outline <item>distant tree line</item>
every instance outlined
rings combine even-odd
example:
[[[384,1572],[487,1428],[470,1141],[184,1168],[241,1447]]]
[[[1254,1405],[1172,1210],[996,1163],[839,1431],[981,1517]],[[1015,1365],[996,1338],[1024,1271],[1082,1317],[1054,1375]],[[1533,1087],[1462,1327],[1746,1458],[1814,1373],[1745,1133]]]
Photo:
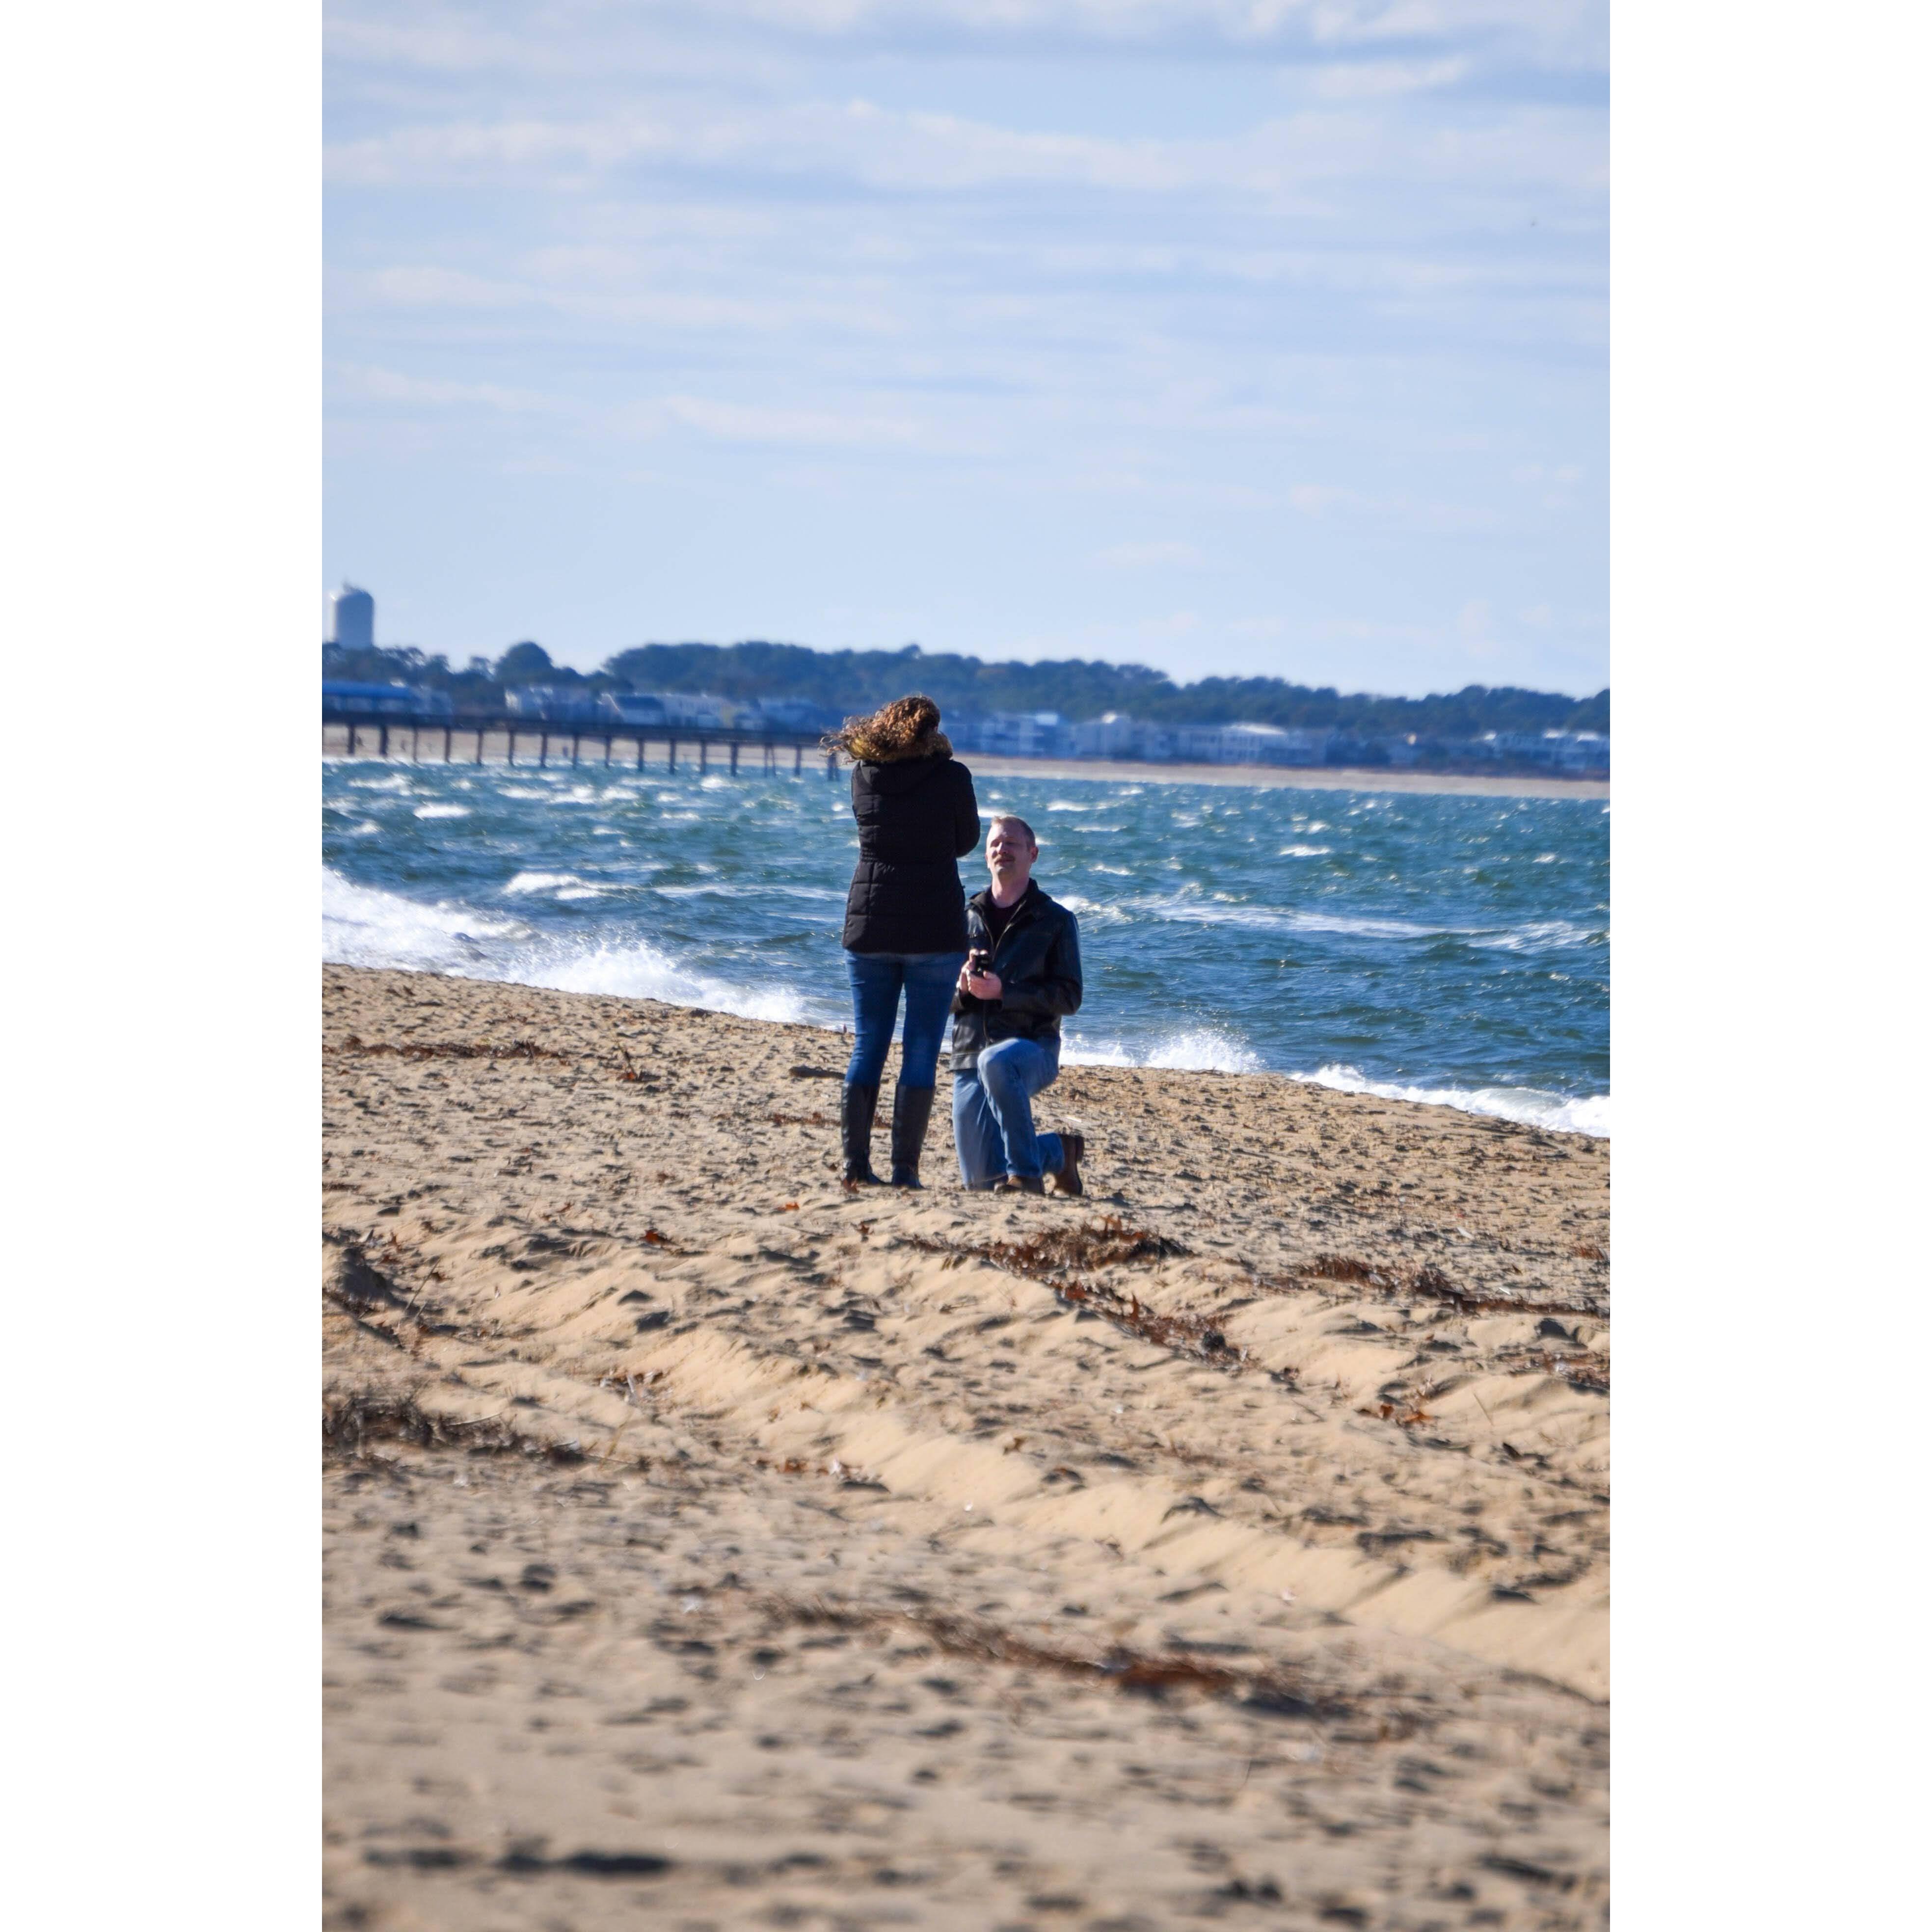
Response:
[[[458,711],[494,707],[508,687],[540,684],[598,691],[706,692],[729,699],[804,698],[838,716],[872,708],[911,690],[922,691],[953,713],[1052,711],[1076,722],[1117,711],[1166,725],[1255,721],[1289,728],[1333,728],[1369,734],[1420,733],[1461,738],[1490,731],[1610,730],[1609,689],[1585,699],[1512,687],[1468,686],[1458,692],[1416,698],[1341,694],[1334,687],[1310,688],[1274,677],[1209,677],[1178,686],[1164,673],[1143,666],[1074,659],[1028,664],[921,650],[826,651],[771,643],[646,644],[619,652],[592,674],[554,664],[538,644],[517,643],[494,662],[478,656],[454,670],[445,656],[402,646],[353,652],[324,646],[324,676],[381,682],[399,680],[446,692]]]

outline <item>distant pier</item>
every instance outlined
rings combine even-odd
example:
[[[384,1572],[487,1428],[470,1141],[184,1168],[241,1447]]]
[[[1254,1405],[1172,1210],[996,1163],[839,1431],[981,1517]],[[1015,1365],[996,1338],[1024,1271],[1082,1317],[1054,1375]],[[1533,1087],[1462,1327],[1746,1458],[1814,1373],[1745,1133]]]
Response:
[[[644,770],[649,764],[668,771],[676,771],[682,750],[687,769],[740,770],[742,766],[766,772],[802,775],[806,758],[824,761],[826,777],[836,778],[839,755],[824,751],[818,734],[627,724],[620,720],[543,721],[506,713],[442,715],[356,712],[325,706],[322,715],[322,755],[479,766],[488,761],[546,768],[553,760],[574,767],[585,763]]]

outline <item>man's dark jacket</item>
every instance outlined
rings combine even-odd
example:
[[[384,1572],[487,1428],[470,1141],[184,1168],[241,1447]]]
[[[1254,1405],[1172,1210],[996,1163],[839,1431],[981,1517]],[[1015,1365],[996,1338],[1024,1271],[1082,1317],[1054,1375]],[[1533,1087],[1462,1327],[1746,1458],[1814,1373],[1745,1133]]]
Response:
[[[989,951],[988,969],[1003,982],[1000,998],[988,1002],[964,992],[955,993],[951,1064],[956,1073],[972,1070],[982,1048],[1010,1037],[1058,1043],[1062,1018],[1078,1011],[1083,991],[1077,922],[1073,914],[1030,881],[995,946],[986,916],[992,902],[990,890],[976,893],[966,908],[969,948]]]
[[[956,860],[973,850],[980,837],[978,808],[970,772],[944,751],[886,763],[856,762],[851,773],[852,806],[859,827],[860,856],[850,884],[842,938],[845,949],[862,954],[959,952],[967,949],[963,890]]]

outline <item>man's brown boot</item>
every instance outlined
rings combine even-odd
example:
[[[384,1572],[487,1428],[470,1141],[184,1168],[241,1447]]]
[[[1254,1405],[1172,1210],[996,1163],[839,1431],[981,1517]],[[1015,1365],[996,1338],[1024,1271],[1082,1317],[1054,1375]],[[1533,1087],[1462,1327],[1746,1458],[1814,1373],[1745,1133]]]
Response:
[[[1062,1196],[1079,1196],[1084,1193],[1084,1185],[1079,1172],[1079,1163],[1084,1154],[1084,1136],[1075,1132],[1063,1132],[1060,1137],[1063,1150],[1063,1163],[1060,1170],[1052,1178],[1056,1192]]]

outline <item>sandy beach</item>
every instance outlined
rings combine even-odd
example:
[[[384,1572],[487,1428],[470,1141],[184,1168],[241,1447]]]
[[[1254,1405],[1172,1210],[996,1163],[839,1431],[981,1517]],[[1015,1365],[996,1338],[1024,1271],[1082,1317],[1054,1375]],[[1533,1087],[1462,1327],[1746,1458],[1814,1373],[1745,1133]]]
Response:
[[[968,752],[962,754],[976,774],[1133,783],[1167,782],[1296,789],[1492,796],[1607,800],[1610,794],[1610,781],[1484,773],[1438,773],[1382,767],[1294,767],[1254,765],[1188,764],[1121,760],[1032,759]]]
[[[965,1195],[937,1114],[921,1193],[842,1190],[835,1176],[840,1036],[640,1001],[335,966],[325,969],[323,1244],[326,1919],[339,1928],[1062,1927],[1598,1927],[1607,1922],[1608,1143],[1257,1076],[1074,1066],[1040,1100],[1041,1120],[1087,1134],[1090,1194],[1079,1201]]]

